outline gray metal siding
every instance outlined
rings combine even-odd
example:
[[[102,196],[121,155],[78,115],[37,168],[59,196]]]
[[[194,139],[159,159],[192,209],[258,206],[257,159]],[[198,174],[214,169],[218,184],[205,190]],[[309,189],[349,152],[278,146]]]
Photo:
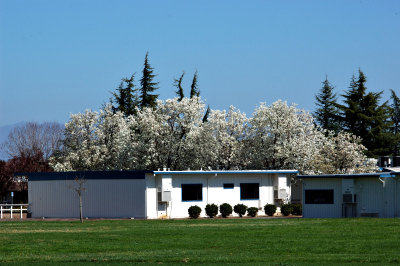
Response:
[[[90,179],[84,184],[85,190],[82,194],[83,204],[83,216],[91,218],[125,218],[129,217],[142,218],[146,218],[145,201],[145,190],[146,188],[145,179],[104,179],[100,180]],[[54,180],[50,181],[29,181],[29,202],[33,218],[41,217],[56,218],[75,218],[79,217],[79,198],[74,189],[78,184],[72,180]]]
[[[303,182],[303,199],[304,199],[304,191],[310,189],[334,189],[334,204],[306,204],[304,200],[303,200],[303,217],[309,218],[330,217],[334,218],[335,217],[342,217],[342,186],[341,179],[337,178],[323,179],[314,178],[312,179],[305,179]]]

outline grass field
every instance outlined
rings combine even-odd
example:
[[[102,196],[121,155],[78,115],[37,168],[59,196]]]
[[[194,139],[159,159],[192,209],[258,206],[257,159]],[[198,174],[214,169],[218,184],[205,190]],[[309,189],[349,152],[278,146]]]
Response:
[[[400,263],[400,219],[370,219],[243,219],[159,220],[108,220],[86,221],[82,224],[77,221],[40,221],[0,222],[0,265],[10,264],[15,265],[71,264],[136,264],[140,263],[163,264],[196,263],[212,264],[229,263],[234,264],[241,263],[251,265],[294,265],[363,264],[367,263],[379,265]]]

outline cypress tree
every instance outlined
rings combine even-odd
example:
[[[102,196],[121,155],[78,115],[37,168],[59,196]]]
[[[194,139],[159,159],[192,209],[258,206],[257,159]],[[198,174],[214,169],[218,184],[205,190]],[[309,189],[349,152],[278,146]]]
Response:
[[[137,90],[134,85],[134,74],[129,78],[123,78],[116,92],[112,92],[112,96],[111,103],[115,103],[115,105],[113,104],[112,108],[114,112],[119,111],[124,112],[125,116],[132,115],[136,114],[136,108],[139,103],[137,92]]]
[[[148,58],[148,52],[147,52],[145,57],[144,66],[142,73],[142,77],[140,81],[141,86],[140,91],[140,108],[142,109],[145,107],[150,107],[155,108],[156,104],[156,101],[159,95],[157,94],[150,94],[159,88],[157,87],[158,83],[159,82],[154,82],[154,77],[157,76],[153,74],[153,68],[150,66]]]
[[[325,81],[322,82],[323,86],[320,91],[315,97],[316,101],[316,105],[319,107],[314,114],[316,121],[322,128],[327,130],[331,130],[337,133],[340,129],[340,119],[338,115],[337,96],[333,92],[334,87],[329,83],[327,75]]]
[[[207,109],[204,116],[203,117],[202,122],[204,123],[208,121],[208,119],[210,112],[210,106],[208,105]]]
[[[193,78],[191,88],[190,94],[190,98],[193,98],[195,96],[199,97],[200,95],[200,90],[198,88],[198,74],[197,69],[196,71]]]
[[[175,92],[178,97],[178,101],[181,101],[184,97],[184,92],[182,86],[183,76],[184,78],[185,72],[183,71],[179,79],[174,79],[174,85],[177,89],[177,91]]]
[[[392,141],[393,145],[392,152],[393,156],[399,156],[400,154],[400,100],[399,98],[394,91],[395,90],[391,90],[391,96],[392,104],[390,105],[391,123],[392,121],[391,128],[391,133],[393,134]]]

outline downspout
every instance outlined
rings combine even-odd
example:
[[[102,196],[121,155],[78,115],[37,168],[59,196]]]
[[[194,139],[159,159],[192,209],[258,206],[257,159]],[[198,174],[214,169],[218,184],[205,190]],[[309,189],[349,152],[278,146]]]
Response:
[[[206,203],[209,204],[209,197],[208,199],[209,193],[209,177],[207,174],[207,198]]]

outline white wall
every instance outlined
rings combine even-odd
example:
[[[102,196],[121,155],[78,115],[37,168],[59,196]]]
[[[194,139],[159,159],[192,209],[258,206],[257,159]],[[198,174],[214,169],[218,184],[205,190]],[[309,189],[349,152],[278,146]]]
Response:
[[[237,204],[241,203],[249,207],[254,207],[261,208],[266,204],[274,204],[274,193],[273,189],[274,183],[274,176],[278,174],[188,174],[173,174],[172,177],[171,202],[168,203],[168,208],[164,209],[165,205],[161,206],[157,203],[158,207],[157,215],[154,217],[154,203],[153,199],[157,197],[155,189],[147,190],[147,217],[152,218],[157,218],[163,215],[166,215],[172,218],[181,218],[188,217],[188,207],[195,205],[199,206],[202,210],[201,216],[206,218],[205,207],[208,204],[215,204],[219,205],[223,203],[229,203],[232,207]],[[202,201],[182,201],[182,193],[181,188],[182,184],[202,184]],[[260,183],[259,200],[240,200],[240,183]],[[156,186],[162,187],[163,181],[162,175],[157,175],[154,179]],[[223,189],[223,183],[234,183],[234,189]],[[258,213],[264,214],[263,209]],[[171,175],[164,175],[169,179]],[[152,184],[149,178],[148,185]],[[148,203],[151,199],[151,204]],[[288,192],[290,191],[288,186]]]

